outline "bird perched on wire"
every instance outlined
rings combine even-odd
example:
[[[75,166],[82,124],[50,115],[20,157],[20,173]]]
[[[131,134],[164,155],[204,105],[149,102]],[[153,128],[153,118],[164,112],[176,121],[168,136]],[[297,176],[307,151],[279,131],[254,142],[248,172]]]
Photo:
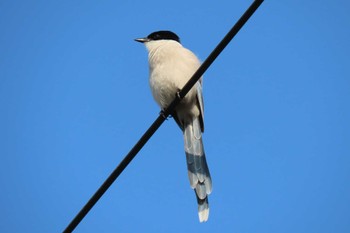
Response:
[[[135,39],[138,42],[144,43],[148,51],[148,58],[150,75],[149,80],[152,93],[155,100],[163,111],[173,101],[176,95],[188,81],[200,66],[200,61],[192,52],[181,45],[179,37],[174,33],[170,31],[158,31],[150,34],[147,37]],[[204,130],[204,111],[202,89],[202,82],[201,78],[176,107],[172,115],[176,122],[183,132],[189,180],[191,186],[195,191],[198,204],[198,213],[200,222],[204,222],[208,220],[209,212],[208,196],[212,190],[212,182],[205,156],[202,140],[202,133]]]

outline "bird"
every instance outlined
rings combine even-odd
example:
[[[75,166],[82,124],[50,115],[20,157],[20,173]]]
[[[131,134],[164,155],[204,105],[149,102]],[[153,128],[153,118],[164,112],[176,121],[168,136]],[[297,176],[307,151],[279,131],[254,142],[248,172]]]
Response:
[[[136,41],[144,44],[148,52],[149,74],[149,82],[152,94],[155,100],[162,110],[166,109],[178,93],[188,81],[200,66],[200,61],[194,53],[181,44],[179,36],[171,31],[164,30],[153,32],[146,37],[134,39]],[[191,187],[195,192],[198,205],[198,216],[200,222],[207,222],[209,215],[209,209],[208,196],[212,191],[212,182],[204,151],[202,136],[204,129],[204,107],[202,91],[202,77],[175,108],[171,115],[183,133],[188,175]]]

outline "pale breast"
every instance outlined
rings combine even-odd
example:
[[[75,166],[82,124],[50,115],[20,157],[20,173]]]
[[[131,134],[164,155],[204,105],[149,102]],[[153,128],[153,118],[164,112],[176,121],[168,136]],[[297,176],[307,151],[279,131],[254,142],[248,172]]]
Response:
[[[150,85],[152,92],[154,98],[161,108],[167,107],[174,98],[177,92],[182,89],[198,68],[200,63],[194,54],[177,43],[170,41],[150,49],[149,57],[150,71]],[[195,89],[192,89],[183,102],[192,102],[196,95]]]

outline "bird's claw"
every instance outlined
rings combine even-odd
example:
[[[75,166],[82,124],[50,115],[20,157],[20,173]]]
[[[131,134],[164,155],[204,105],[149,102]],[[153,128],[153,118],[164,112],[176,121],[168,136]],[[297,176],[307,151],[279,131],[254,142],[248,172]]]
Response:
[[[177,93],[176,91],[176,97],[181,100],[182,98],[180,94],[180,89]]]
[[[166,120],[167,120],[166,114],[165,113],[163,109],[162,109],[159,114]]]

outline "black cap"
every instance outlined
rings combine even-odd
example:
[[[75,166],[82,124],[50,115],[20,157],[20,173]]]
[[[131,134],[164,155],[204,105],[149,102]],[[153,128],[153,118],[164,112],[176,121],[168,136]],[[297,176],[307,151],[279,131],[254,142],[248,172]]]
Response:
[[[141,43],[158,40],[172,40],[176,41],[180,43],[180,38],[174,33],[170,31],[158,31],[150,34],[145,38],[143,38],[135,39],[135,41],[141,42]]]

